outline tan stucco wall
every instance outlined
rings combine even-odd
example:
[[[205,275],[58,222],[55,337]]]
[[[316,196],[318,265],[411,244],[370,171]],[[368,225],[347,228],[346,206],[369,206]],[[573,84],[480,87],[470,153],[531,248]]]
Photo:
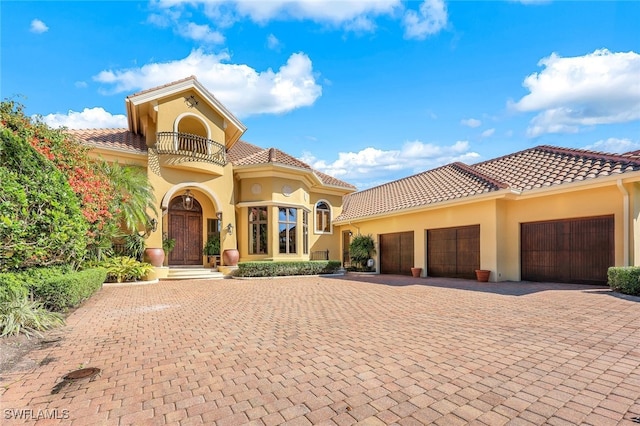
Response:
[[[605,187],[567,192],[546,196],[506,202],[505,221],[506,226],[505,232],[508,237],[501,255],[502,265],[502,279],[520,281],[520,223],[609,215],[613,214],[615,226],[614,236],[615,252],[615,265],[622,266],[624,253],[623,248],[623,218],[622,195],[616,186],[614,184]]]
[[[213,176],[200,173],[162,167],[158,169],[152,167],[148,168],[148,177],[155,190],[156,199],[159,205],[169,195],[168,193],[176,188],[180,187],[171,198],[179,197],[189,188],[203,208],[203,230],[202,241],[206,243],[206,219],[216,219],[216,213],[222,212],[222,227],[230,223],[236,230],[237,226],[235,218],[232,165],[228,164],[224,169],[224,174],[220,176]],[[149,247],[161,247],[162,241],[162,233],[168,231],[168,221],[167,210],[160,212],[158,231],[150,235],[147,242]],[[221,233],[221,250],[236,248],[236,231],[230,236],[224,229]],[[150,154],[150,163],[153,163],[153,154]]]
[[[480,268],[492,270],[491,281],[520,280],[520,223],[608,215],[614,215],[615,227],[615,265],[623,266],[624,253],[623,200],[622,193],[613,181],[610,185],[592,189],[574,188],[570,191],[535,197],[516,197],[486,200],[470,204],[462,204],[407,214],[386,217],[343,225],[338,228],[340,232],[351,230],[355,234],[371,234],[377,243],[379,234],[414,231],[414,258],[415,266],[426,270],[426,230],[480,224]],[[637,225],[640,221],[640,189],[637,184],[627,184],[631,196],[632,214],[630,229],[634,229],[635,237],[630,240],[631,247],[635,247],[635,264],[640,264],[638,253],[640,252]],[[376,267],[379,267],[379,250],[376,259]]]
[[[359,233],[364,235],[371,234],[376,242],[376,268],[379,268],[379,260],[378,235],[383,234],[412,231],[414,232],[414,266],[422,268],[426,272],[426,230],[480,224],[480,250],[481,254],[480,265],[482,269],[497,270],[496,244],[496,228],[495,215],[496,205],[495,200],[487,200],[478,203],[458,205],[453,207],[438,209],[432,209],[414,213],[389,217],[363,222],[355,222],[350,225],[340,226],[340,231],[351,231],[355,236]]]
[[[289,179],[279,176],[240,179],[236,183],[238,198],[238,203],[247,203],[253,206],[268,206],[268,223],[269,237],[267,254],[249,255],[249,228],[248,217],[249,207],[244,206],[237,209],[238,219],[238,237],[241,261],[266,259],[283,260],[305,260],[309,259],[311,252],[329,250],[330,259],[335,260],[340,259],[340,236],[335,229],[330,233],[321,234],[315,232],[315,225],[314,206],[320,200],[326,200],[332,207],[332,217],[336,217],[342,212],[342,196],[321,193],[310,187],[302,180],[293,176]],[[297,224],[297,254],[280,254],[278,243],[279,228],[278,217],[278,210],[279,206],[288,207],[294,207],[298,209]],[[309,216],[309,253],[303,253],[303,211],[307,211]],[[285,195],[284,189],[291,189],[290,195]]]
[[[162,99],[158,103],[157,132],[174,132],[174,126],[180,117],[187,115],[191,115],[197,117],[203,121],[209,130],[209,138],[220,143],[224,143],[225,137],[223,128],[225,119],[210,107],[193,91],[189,91]],[[198,100],[198,104],[194,107],[190,107],[184,99],[192,95]],[[151,134],[155,137],[155,131]]]

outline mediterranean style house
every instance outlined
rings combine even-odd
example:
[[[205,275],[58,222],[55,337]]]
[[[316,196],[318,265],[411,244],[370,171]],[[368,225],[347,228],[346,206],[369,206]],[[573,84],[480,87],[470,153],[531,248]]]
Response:
[[[477,268],[491,271],[490,281],[515,280],[604,283],[608,266],[640,265],[640,151],[620,155],[547,146],[540,146],[473,165],[454,163],[356,193],[356,187],[325,174],[275,148],[263,149],[240,139],[247,128],[193,76],[182,80],[131,95],[126,98],[128,129],[68,130],[72,135],[91,147],[93,153],[104,159],[145,168],[159,204],[156,230],[148,237],[147,246],[161,248],[163,237],[176,239],[176,246],[165,261],[168,266],[207,265],[202,247],[209,237],[220,238],[221,251],[238,249],[240,261],[334,259],[349,263],[349,244],[354,235],[371,234],[377,245],[374,263],[376,271],[383,274],[410,274],[412,267],[422,268],[422,276],[473,278]]]

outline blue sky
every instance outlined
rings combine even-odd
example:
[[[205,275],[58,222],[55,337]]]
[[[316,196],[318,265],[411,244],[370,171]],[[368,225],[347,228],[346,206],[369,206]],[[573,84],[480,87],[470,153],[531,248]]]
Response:
[[[395,0],[329,1],[311,0],[236,1],[162,0],[149,2],[119,1],[104,2],[4,1],[0,4],[1,41],[0,94],[3,99],[17,96],[29,115],[41,115],[48,124],[73,128],[102,127],[126,127],[124,97],[138,91],[194,75],[249,127],[242,139],[262,147],[276,147],[362,189],[457,160],[470,164],[541,144],[616,152],[640,150],[640,2],[526,1],[405,1]]]

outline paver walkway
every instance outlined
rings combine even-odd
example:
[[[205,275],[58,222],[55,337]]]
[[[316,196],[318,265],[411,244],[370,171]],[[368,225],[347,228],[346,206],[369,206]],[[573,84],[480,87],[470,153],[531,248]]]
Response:
[[[162,282],[156,285],[104,288],[68,318],[67,325],[54,333],[63,339],[30,354],[40,365],[32,371],[2,376],[1,424],[25,423],[24,419],[54,415],[60,419],[39,420],[37,424],[105,425],[178,424],[256,425],[361,424],[515,425],[632,424],[640,414],[640,298],[618,296],[603,288],[552,284],[493,283],[401,277],[349,275],[343,278],[319,278]],[[81,367],[96,367],[102,370],[100,377],[59,386],[61,376]]]

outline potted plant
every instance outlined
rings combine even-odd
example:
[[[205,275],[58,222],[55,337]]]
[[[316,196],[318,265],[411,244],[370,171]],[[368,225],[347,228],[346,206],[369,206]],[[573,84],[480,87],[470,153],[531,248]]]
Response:
[[[412,277],[419,277],[421,276],[422,268],[416,267],[412,267],[411,269]]]
[[[206,243],[203,249],[203,253],[208,257],[208,261],[211,266],[215,267],[217,262],[217,258],[220,254],[220,239],[219,235],[213,235],[208,238]]]
[[[174,249],[176,242],[175,238],[170,238],[165,234],[163,237],[162,247],[166,254],[168,256],[173,249]]]
[[[371,268],[366,266],[369,259],[370,259],[376,254],[375,243],[371,235],[356,235],[353,239],[349,247],[349,252],[351,261],[359,265],[361,271],[369,270]]]

